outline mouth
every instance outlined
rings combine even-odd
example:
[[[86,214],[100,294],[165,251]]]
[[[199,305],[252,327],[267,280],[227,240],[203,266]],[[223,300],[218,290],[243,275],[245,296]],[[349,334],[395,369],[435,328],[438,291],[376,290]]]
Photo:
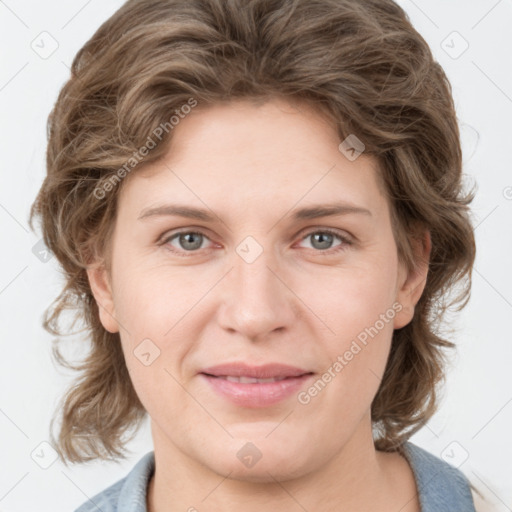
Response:
[[[218,376],[205,373],[203,374],[207,376],[226,380],[230,382],[235,382],[245,384],[250,384],[263,383],[276,382],[281,381],[287,379],[294,378],[296,377],[277,377],[261,378],[257,378],[246,376],[221,375]]]
[[[293,393],[298,391],[315,373],[301,368],[275,363],[258,366],[253,366],[240,362],[236,362],[207,368],[198,373],[208,383],[210,388],[219,396],[238,406],[253,408],[267,407],[278,403],[290,397]]]
[[[233,362],[214,366],[204,369],[200,372],[213,377],[228,378],[237,378],[262,380],[269,379],[281,380],[287,378],[298,377],[312,372],[302,368],[278,363],[270,363],[258,366],[251,365],[243,362]],[[253,382],[244,382],[248,384]]]

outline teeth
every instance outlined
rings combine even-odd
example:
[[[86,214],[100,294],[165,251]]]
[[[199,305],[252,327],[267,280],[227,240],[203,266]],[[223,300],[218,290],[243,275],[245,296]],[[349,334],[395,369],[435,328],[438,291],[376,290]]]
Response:
[[[266,378],[260,379],[251,377],[241,376],[240,377],[234,376],[223,376],[219,377],[231,382],[244,383],[242,384],[265,383],[275,382],[278,381],[283,380],[287,377],[270,378]]]
[[[256,378],[242,376],[239,377],[239,382],[242,383],[246,384],[253,383],[258,383],[258,379]]]

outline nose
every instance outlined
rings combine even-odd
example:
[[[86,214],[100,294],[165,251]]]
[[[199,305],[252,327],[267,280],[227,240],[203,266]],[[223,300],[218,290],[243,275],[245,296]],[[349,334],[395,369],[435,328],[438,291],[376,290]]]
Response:
[[[275,332],[287,330],[296,322],[298,309],[296,302],[297,298],[287,284],[284,274],[278,270],[270,251],[263,251],[255,261],[249,263],[236,253],[233,258],[233,267],[222,282],[223,291],[219,314],[219,322],[222,328],[252,341],[263,340]]]

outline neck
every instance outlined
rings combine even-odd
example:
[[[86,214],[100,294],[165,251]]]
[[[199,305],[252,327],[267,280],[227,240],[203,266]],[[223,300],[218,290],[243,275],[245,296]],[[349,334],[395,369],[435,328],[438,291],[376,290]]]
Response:
[[[278,509],[284,512],[297,511],[301,509],[321,511],[333,510],[333,504],[339,510],[375,511],[375,503],[389,502],[394,482],[389,470],[398,468],[396,456],[375,451],[368,414],[349,441],[336,453],[332,454],[319,468],[301,470],[295,475],[280,475],[277,467],[273,476],[269,471],[259,475],[257,481],[251,481],[232,478],[230,470],[224,474],[214,471],[180,449],[152,422],[152,430],[155,449],[155,472],[148,489],[148,512],[202,511],[223,512],[239,511],[254,512],[269,509]]]

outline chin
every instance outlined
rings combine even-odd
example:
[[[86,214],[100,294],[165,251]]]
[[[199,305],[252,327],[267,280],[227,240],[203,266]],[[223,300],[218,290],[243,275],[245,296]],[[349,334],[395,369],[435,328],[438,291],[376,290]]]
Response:
[[[216,461],[216,466],[222,466],[210,469],[224,476],[229,475],[229,479],[254,483],[265,483],[265,484],[291,480],[304,476],[310,472],[309,468],[305,467],[298,467],[296,463],[292,463],[290,459],[286,460],[280,459],[268,460],[268,457],[266,461],[260,460],[256,465],[251,468],[245,468],[242,464],[238,463],[233,464],[232,461],[225,461],[225,465]]]
[[[216,450],[206,451],[210,455],[206,461],[204,456],[201,457],[201,463],[220,475],[225,476],[229,475],[229,479],[258,483],[272,483],[289,480],[304,476],[314,470],[315,463],[319,467],[323,464],[314,453],[309,453],[301,447],[309,446],[296,441],[291,442],[281,438],[269,439],[263,435],[259,438],[252,437],[252,441],[247,438],[232,439],[227,445],[217,446]]]

